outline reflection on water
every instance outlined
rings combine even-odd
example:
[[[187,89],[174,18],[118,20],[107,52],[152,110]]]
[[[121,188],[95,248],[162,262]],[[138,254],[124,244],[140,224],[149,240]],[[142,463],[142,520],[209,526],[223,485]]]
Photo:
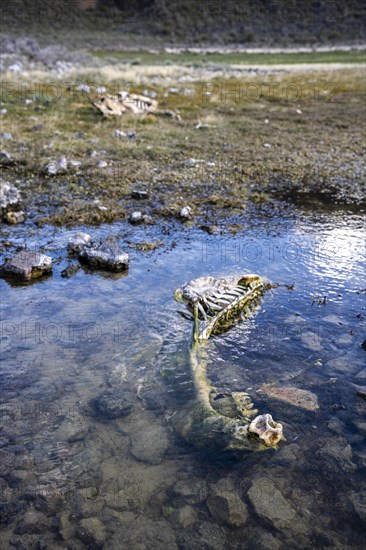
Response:
[[[25,227],[12,228],[9,238],[15,246],[26,243],[53,256],[54,276],[32,285],[14,287],[0,280],[2,318],[0,379],[1,383],[0,480],[3,539],[6,547],[23,545],[27,548],[177,548],[188,549],[321,547],[360,548],[365,544],[366,492],[365,400],[355,394],[366,382],[364,339],[364,247],[361,216],[302,215],[280,219],[255,218],[242,234],[215,236],[186,229],[159,236],[166,246],[153,253],[144,254],[133,249],[129,273],[115,277],[81,268],[70,280],[59,276],[67,263],[65,250],[70,231],[45,228],[25,237]],[[207,274],[221,276],[242,272],[256,272],[275,282],[295,286],[290,290],[283,285],[267,293],[256,315],[214,339],[208,348],[210,381],[221,390],[248,390],[258,408],[284,423],[287,440],[279,449],[242,458],[206,455],[188,446],[174,431],[174,416],[191,391],[184,342],[189,342],[192,324],[177,313],[172,291],[190,279]],[[263,383],[307,389],[317,396],[319,408],[313,412],[267,395],[263,390]],[[117,388],[120,394],[108,394],[108,416],[91,409],[91,400]],[[126,227],[117,224],[96,229],[99,236],[118,235],[123,246],[126,239]],[[158,230],[151,228],[133,228],[134,241],[155,240]],[[131,398],[133,411],[116,418],[110,411]]]

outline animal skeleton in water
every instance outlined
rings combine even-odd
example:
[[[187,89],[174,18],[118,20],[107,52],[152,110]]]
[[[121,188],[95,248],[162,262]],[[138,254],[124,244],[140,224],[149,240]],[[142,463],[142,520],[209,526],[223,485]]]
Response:
[[[194,321],[193,340],[190,349],[190,367],[196,393],[195,401],[177,417],[177,427],[186,440],[199,448],[219,448],[227,450],[256,450],[276,446],[283,438],[283,428],[281,424],[274,421],[270,414],[256,415],[257,411],[252,409],[253,405],[248,394],[244,392],[233,392],[226,394],[219,394],[208,382],[206,371],[206,364],[202,357],[203,350],[201,344],[208,340],[213,332],[225,330],[233,323],[238,316],[246,313],[258,304],[264,291],[270,287],[269,283],[257,275],[247,275],[240,277],[233,277],[225,279],[216,279],[212,277],[201,277],[186,284],[175,292],[175,299],[185,304],[193,314]]]

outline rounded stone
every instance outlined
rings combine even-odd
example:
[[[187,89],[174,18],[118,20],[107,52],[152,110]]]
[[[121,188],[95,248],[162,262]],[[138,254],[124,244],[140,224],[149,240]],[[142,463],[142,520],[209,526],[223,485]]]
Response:
[[[124,417],[130,414],[133,409],[132,394],[130,391],[122,387],[114,389],[109,389],[90,401],[98,416],[103,418],[112,419]]]
[[[82,519],[79,524],[77,530],[77,535],[81,541],[90,548],[101,548],[106,540],[106,531],[104,526],[100,519],[96,517],[89,517],[91,518]]]

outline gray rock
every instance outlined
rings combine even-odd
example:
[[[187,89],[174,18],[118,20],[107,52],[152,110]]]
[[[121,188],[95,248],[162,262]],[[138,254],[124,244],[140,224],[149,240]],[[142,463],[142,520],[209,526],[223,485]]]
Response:
[[[177,537],[180,550],[222,550],[227,547],[225,534],[222,527],[206,521],[199,524],[198,529],[192,528],[179,531]]]
[[[70,278],[76,274],[79,271],[80,267],[79,265],[75,263],[70,263],[61,273],[61,277],[64,278]]]
[[[11,159],[11,155],[6,151],[2,150],[1,152],[0,150],[0,156],[1,160],[5,163],[6,161],[10,161]],[[4,111],[5,110],[1,110],[0,112]]]
[[[16,254],[13,258],[1,266],[0,267],[0,276],[14,278],[24,281],[28,281],[34,279],[50,274],[52,271],[52,258],[36,251],[28,250],[22,250]]]
[[[116,532],[104,545],[103,550],[120,550],[126,548],[133,550],[177,550],[177,546],[173,529],[166,520],[154,521],[144,516],[139,516],[127,525]]]
[[[41,534],[45,532],[49,529],[50,525],[50,520],[42,513],[35,510],[28,510],[20,519],[17,524],[14,531],[17,534]]]
[[[24,503],[16,502],[0,502],[0,512],[1,522],[2,526],[7,525],[12,522],[17,515],[22,509],[24,507]]]
[[[92,267],[110,271],[119,272],[127,269],[129,262],[129,255],[120,248],[117,243],[105,241],[92,241],[89,245],[82,248],[78,256],[80,261]]]
[[[96,167],[99,168],[101,168],[102,169],[107,167],[108,165],[107,161],[101,160],[97,163]]]
[[[135,189],[131,191],[131,197],[139,200],[146,199],[150,196],[149,195],[148,191],[140,189]]]
[[[208,496],[208,487],[206,481],[202,480],[191,480],[189,481],[177,481],[173,488],[172,493],[173,497],[177,497],[189,504],[198,504],[205,501]]]
[[[271,533],[263,531],[262,529],[251,526],[248,530],[248,536],[240,550],[245,550],[248,548],[252,548],[258,550],[279,550],[282,546],[281,542],[274,537]]]
[[[45,165],[43,170],[47,175],[54,176],[67,171],[67,164],[68,166],[67,160],[65,156],[61,156],[59,160],[60,161],[52,160],[48,163]]]
[[[251,503],[259,516],[271,522],[275,528],[282,529],[286,529],[295,518],[295,512],[288,500],[284,497],[270,478],[258,478],[253,481],[251,486],[247,493]]]
[[[41,485],[35,485],[31,485],[25,488],[24,492],[21,493],[21,500],[24,500],[28,502],[32,502],[36,509],[48,516],[52,516],[60,511],[61,508],[65,501],[63,492],[59,489],[49,484]]]
[[[91,242],[91,237],[89,234],[82,232],[78,232],[78,233],[69,239],[67,248],[69,253],[79,253],[84,247],[89,245]]]
[[[166,432],[161,426],[153,426],[146,432],[137,432],[131,436],[131,453],[137,460],[151,464],[160,464],[165,454],[168,447],[168,440]]]
[[[106,531],[104,526],[100,519],[96,517],[92,517],[81,520],[77,529],[77,536],[90,548],[101,548],[106,540]]]
[[[138,224],[143,222],[143,213],[140,211],[136,211],[132,213],[131,213],[129,217],[129,222],[133,224]]]
[[[332,468],[333,468],[335,462],[343,471],[352,472],[356,470],[357,466],[352,461],[352,449],[345,438],[339,437],[326,440],[322,448],[318,454],[329,463]]]
[[[91,405],[95,408],[96,414],[102,418],[112,419],[124,417],[130,414],[133,409],[132,393],[128,390],[122,387],[119,387],[114,389],[109,389],[105,391],[100,395],[93,399],[92,398]]]
[[[242,526],[247,522],[248,516],[247,507],[236,492],[232,482],[228,483],[228,480],[222,479],[216,485],[211,488],[209,497],[207,500],[207,505],[212,516],[219,524],[236,527]]]
[[[19,72],[23,70],[23,66],[21,62],[20,62],[12,64],[8,68],[8,70],[12,72]]]
[[[80,83],[76,88],[77,91],[80,91],[86,94],[89,94],[91,90],[90,91],[90,86],[86,84],[82,83]]]
[[[13,185],[9,183],[4,181],[0,181],[0,201],[1,217],[5,217],[6,213],[19,211],[21,208],[21,195],[18,189]]]
[[[185,528],[189,527],[194,524],[197,520],[197,513],[192,506],[186,505],[177,509],[171,514],[170,514],[168,518],[171,523],[177,527],[185,529]]]
[[[191,207],[187,206],[186,206],[182,208],[180,212],[180,217],[183,219],[191,219],[192,215],[192,211]]]
[[[0,136],[2,139],[9,140],[13,140],[13,137],[11,133],[5,132],[0,132]]]
[[[10,452],[1,449],[0,452],[0,477],[2,477],[8,475],[10,471],[14,468],[14,456]]]
[[[357,492],[351,491],[348,495],[349,500],[351,501],[353,505],[356,512],[362,520],[366,521],[366,489],[364,489],[359,492]]]
[[[116,129],[118,130],[115,130],[114,136],[117,138],[122,138],[127,137],[127,134],[123,131]]]

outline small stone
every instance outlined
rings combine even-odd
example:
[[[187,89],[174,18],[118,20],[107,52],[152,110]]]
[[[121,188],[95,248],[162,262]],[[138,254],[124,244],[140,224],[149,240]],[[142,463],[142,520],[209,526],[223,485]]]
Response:
[[[2,139],[9,140],[13,140],[13,137],[11,133],[5,132],[0,132],[0,136]]]
[[[185,528],[189,527],[194,524],[197,520],[197,514],[193,507],[188,505],[182,507],[177,509],[171,514],[170,514],[168,518],[171,523],[176,525],[177,527],[185,529]]]
[[[89,94],[90,92],[90,86],[86,85],[88,84],[81,83],[77,86],[76,90],[79,91],[83,92],[81,93]]]
[[[70,253],[79,253],[82,249],[83,248],[91,243],[91,237],[89,234],[82,232],[78,232],[77,234],[69,239],[68,246],[67,248]]]
[[[121,529],[116,531],[112,537],[104,545],[103,550],[129,549],[132,550],[159,550],[163,549],[170,550],[177,550],[177,546],[173,529],[166,520],[154,521],[145,516],[141,515],[131,521],[126,525],[121,526]]]
[[[131,197],[135,199],[141,200],[146,199],[150,196],[149,195],[148,191],[140,189],[133,189],[131,193]]]
[[[351,501],[353,505],[356,512],[363,521],[365,521],[366,519],[366,490],[364,489],[359,492],[351,491],[348,495],[349,500]]]
[[[7,223],[14,225],[25,222],[25,215],[23,211],[18,211],[16,212],[10,211],[5,214],[4,218]]]
[[[116,272],[119,272],[127,269],[129,262],[129,255],[125,252],[114,242],[101,241],[97,242],[92,241],[89,246],[83,247],[79,253],[78,257],[81,262],[95,268]]]
[[[357,468],[356,464],[353,463],[352,460],[353,455],[351,446],[348,444],[346,439],[342,437],[337,438],[333,437],[332,439],[326,440],[322,447],[318,453],[322,459],[324,459],[329,463],[331,467],[334,467],[334,463],[341,469],[346,472],[354,472]]]
[[[122,138],[127,137],[127,134],[123,131],[117,129],[114,134],[116,138]]]
[[[19,211],[21,207],[21,195],[18,189],[13,185],[9,183],[4,181],[0,181],[0,209],[1,217],[5,218],[5,217],[8,212],[14,213]]]
[[[14,469],[14,457],[12,454],[5,450],[0,450],[0,477],[4,477],[8,475],[10,471]]]
[[[203,502],[207,499],[208,493],[208,487],[206,481],[202,480],[192,481],[182,481],[177,482],[173,487],[172,492],[173,496],[181,497],[186,503],[191,504],[198,504]]]
[[[200,228],[202,230],[209,234],[213,234],[217,232],[219,228],[217,227],[219,226],[211,225],[201,225]]]
[[[138,224],[143,222],[143,213],[140,211],[136,211],[132,213],[131,214],[129,217],[129,222],[132,224]]]
[[[182,208],[180,212],[180,217],[184,219],[190,219],[192,216],[192,211],[191,207],[187,206],[186,206]]]
[[[0,514],[2,527],[3,526],[7,525],[13,521],[16,516],[22,509],[23,503],[15,502],[0,502]]]
[[[13,64],[8,67],[8,70],[12,72],[18,72],[22,71],[23,67],[23,66],[21,62],[18,62]]]
[[[128,131],[127,134],[128,139],[131,140],[136,138],[136,133],[131,131]]]
[[[209,497],[207,500],[207,505],[212,516],[220,524],[235,527],[243,526],[247,522],[248,516],[247,507],[236,492],[232,482],[229,483],[224,479],[218,482],[215,486],[211,488]]]
[[[307,410],[313,411],[319,408],[317,395],[312,392],[294,387],[279,387],[267,384],[265,384],[258,389],[267,396],[282,401],[294,406]]]
[[[213,523],[206,521],[204,521],[199,524],[198,528],[195,527],[177,531],[178,544],[180,550],[223,550],[231,546],[226,545],[226,537],[223,528]]]
[[[63,156],[58,160],[60,161],[52,160],[47,164],[45,165],[44,170],[44,171],[47,175],[54,176],[67,171],[67,160],[65,156]]]
[[[92,517],[81,520],[77,529],[77,536],[90,548],[101,548],[106,540],[106,531],[104,526],[100,519],[96,517]]]
[[[168,447],[168,439],[165,430],[160,426],[151,426],[147,432],[137,432],[131,436],[131,454],[139,461],[155,465],[161,463]]]
[[[112,419],[124,417],[130,414],[133,409],[132,393],[128,390],[122,387],[119,387],[114,389],[109,389],[102,393],[102,394],[91,400],[91,404],[94,408],[96,412],[100,417],[105,418]]]
[[[70,264],[62,271],[61,272],[61,277],[64,278],[70,278],[76,274],[79,271],[80,267],[78,264],[74,263],[71,264]]]
[[[14,278],[25,281],[42,277],[51,273],[52,271],[52,258],[38,252],[29,250],[22,250],[16,254],[13,258],[1,266],[0,267],[0,276]]]
[[[210,550],[223,550],[225,547],[225,535],[222,529],[218,526],[212,523],[205,521],[200,524],[199,529],[199,533],[202,543],[206,544]]]
[[[253,505],[256,512],[260,517],[269,521],[276,528],[281,529],[285,529],[289,527],[295,518],[295,511],[287,499],[282,494],[270,478],[261,477],[254,480],[247,494],[252,505]]]
[[[11,159],[11,155],[6,151],[0,151],[0,158],[4,161],[10,161]]]
[[[18,522],[15,528],[14,532],[17,534],[41,534],[47,531],[50,527],[48,518],[42,513],[34,510],[29,510],[24,514]]]
[[[101,168],[102,169],[107,167],[108,165],[107,161],[101,160],[97,163],[96,167],[99,168]]]

